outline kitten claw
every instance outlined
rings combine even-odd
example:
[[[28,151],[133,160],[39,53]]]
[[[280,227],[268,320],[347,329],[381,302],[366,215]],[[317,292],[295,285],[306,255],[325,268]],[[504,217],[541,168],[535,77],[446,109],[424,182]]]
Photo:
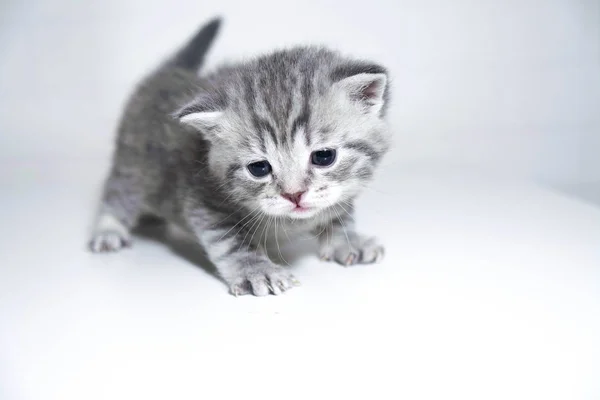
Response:
[[[378,263],[383,259],[384,253],[384,248],[373,238],[366,238],[356,235],[349,240],[345,238],[337,243],[322,245],[321,254],[321,259],[327,261],[331,260],[326,254],[333,254],[333,260],[338,263],[344,266],[350,266],[358,264],[365,264]]]
[[[278,281],[271,285],[271,289],[272,294],[277,295],[281,294],[287,290],[289,288],[284,281]]]
[[[357,255],[354,253],[350,253],[347,258],[344,265],[349,266],[354,264],[356,259],[357,259]]]
[[[89,250],[94,253],[111,252],[115,252],[123,248],[127,248],[132,246],[131,239],[127,237],[116,231],[103,231],[95,234],[93,238],[89,241],[88,246]]]
[[[274,265],[260,266],[250,267],[241,271],[241,276],[238,277],[235,284],[231,285],[230,292],[235,296],[248,294],[252,294],[256,296],[279,295],[296,286],[299,286],[299,281],[291,274],[282,267]],[[249,290],[242,290],[245,286]]]

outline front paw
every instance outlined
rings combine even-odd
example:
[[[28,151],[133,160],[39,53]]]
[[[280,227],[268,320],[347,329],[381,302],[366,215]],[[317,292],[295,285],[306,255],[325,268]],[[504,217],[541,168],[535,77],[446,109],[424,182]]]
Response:
[[[114,230],[103,231],[95,232],[88,244],[89,250],[95,253],[108,252],[115,252],[125,247],[131,247],[131,238],[122,232]]]
[[[380,262],[383,258],[384,254],[384,248],[379,243],[376,238],[367,238],[357,235],[339,237],[328,243],[322,243],[320,247],[320,258],[325,261],[334,261],[345,266],[349,266],[359,264],[368,264]]]
[[[279,295],[292,288],[299,285],[299,281],[288,271],[283,267],[274,264],[269,262],[263,262],[246,266],[239,270],[233,277],[229,277],[230,287],[230,292],[235,296],[250,294],[257,296],[265,296],[270,294]]]

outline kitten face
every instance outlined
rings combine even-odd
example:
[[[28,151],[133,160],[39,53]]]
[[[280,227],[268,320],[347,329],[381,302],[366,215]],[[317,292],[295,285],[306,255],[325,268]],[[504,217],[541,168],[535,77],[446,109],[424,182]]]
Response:
[[[307,53],[279,53],[262,59],[250,68],[245,68],[222,84],[230,98],[203,105],[197,101],[180,112],[181,121],[200,129],[211,143],[209,163],[213,172],[224,180],[223,188],[229,192],[230,197],[251,211],[259,211],[268,215],[303,219],[310,218],[356,196],[371,177],[378,162],[388,148],[388,132],[383,117],[387,79],[383,69],[369,64],[359,64],[338,60],[335,54],[326,52],[317,57],[309,49]]]
[[[236,175],[236,184],[248,193],[256,193],[256,195],[245,199],[248,207],[253,209],[257,207],[265,214],[277,216],[289,216],[293,218],[309,218],[341,200],[343,195],[343,190],[341,185],[329,176],[332,172],[338,170],[343,156],[338,157],[338,151],[333,143],[321,149],[314,149],[308,146],[301,138],[288,147],[267,146],[266,153],[247,154],[247,160],[260,159],[269,163],[271,172],[264,176],[257,177],[251,163],[246,163],[242,161],[240,170]],[[321,163],[324,159],[327,166],[314,165],[313,159]]]

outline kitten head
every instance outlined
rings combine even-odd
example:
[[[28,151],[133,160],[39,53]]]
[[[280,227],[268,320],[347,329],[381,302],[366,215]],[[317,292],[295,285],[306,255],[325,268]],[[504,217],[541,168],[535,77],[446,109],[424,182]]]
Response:
[[[206,78],[206,90],[176,114],[181,122],[199,130],[210,143],[209,164],[212,172],[224,180],[227,193],[250,210],[260,210],[268,215],[310,218],[336,204],[350,200],[357,195],[371,177],[377,164],[389,147],[388,131],[384,118],[387,103],[388,79],[385,69],[375,64],[345,59],[331,51],[313,48],[298,48],[268,55],[248,63],[223,69]]]

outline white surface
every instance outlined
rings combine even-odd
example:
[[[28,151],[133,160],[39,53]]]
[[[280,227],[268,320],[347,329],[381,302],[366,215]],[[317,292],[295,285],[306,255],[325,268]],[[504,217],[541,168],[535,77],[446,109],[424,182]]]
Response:
[[[188,0],[104,0],[100,2],[61,0],[3,0],[0,8],[0,96],[0,147],[5,154],[109,155],[114,123],[131,85],[146,71],[190,36],[200,23],[219,12],[227,21],[209,60],[210,67],[225,59],[236,59],[284,45],[312,42],[328,44],[354,55],[376,58],[391,69],[394,87],[391,114],[398,136],[398,146],[390,158],[463,164],[551,183],[600,183],[600,3],[596,0],[374,0],[367,2],[359,0],[251,0],[192,1]]]
[[[387,245],[387,258],[382,264],[348,269],[309,257],[299,260],[293,269],[304,285],[276,298],[229,297],[223,284],[163,244],[137,237],[133,248],[113,255],[92,255],[83,250],[102,173],[101,161],[87,160],[87,167],[83,162],[2,164],[0,221],[0,384],[2,400],[289,398],[522,399],[598,399],[600,388],[600,209],[533,186],[477,176],[460,171],[437,172],[402,166],[402,173],[384,174],[376,187],[368,191],[360,204],[358,222],[363,231],[379,235]]]

